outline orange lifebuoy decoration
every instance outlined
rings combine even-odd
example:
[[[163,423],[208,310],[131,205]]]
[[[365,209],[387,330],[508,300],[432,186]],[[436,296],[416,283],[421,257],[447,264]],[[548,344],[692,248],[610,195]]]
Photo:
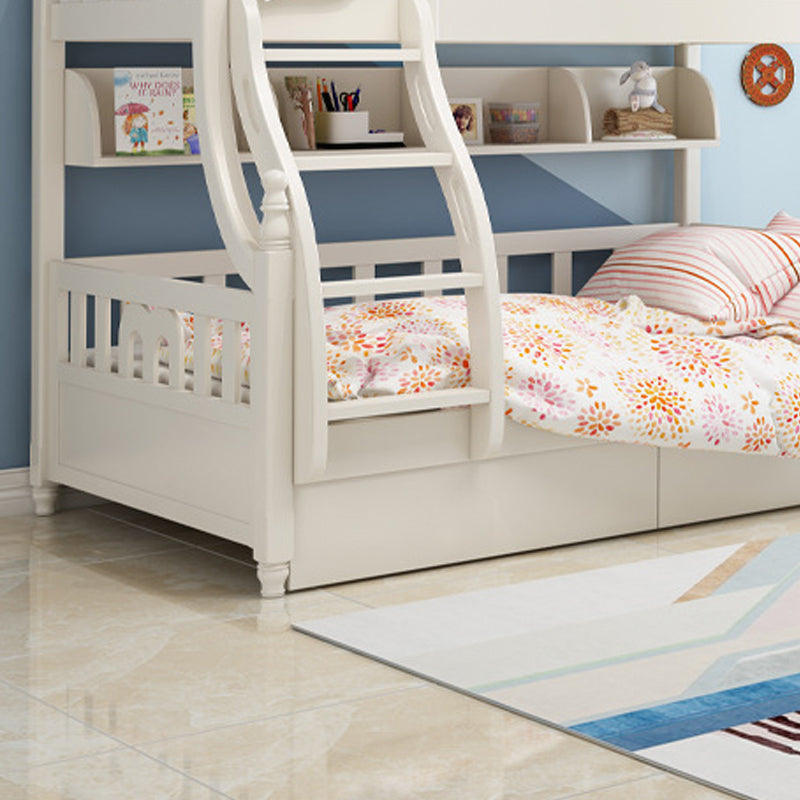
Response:
[[[741,78],[744,90],[750,100],[759,105],[766,106],[777,105],[787,97],[792,88],[794,80],[794,66],[791,58],[785,49],[776,44],[758,44],[750,50],[742,63]]]

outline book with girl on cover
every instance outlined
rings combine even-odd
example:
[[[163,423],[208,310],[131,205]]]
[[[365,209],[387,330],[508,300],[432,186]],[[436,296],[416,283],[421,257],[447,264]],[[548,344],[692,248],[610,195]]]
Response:
[[[183,116],[183,98],[181,68],[114,68],[114,102],[116,155],[175,155],[184,153]]]

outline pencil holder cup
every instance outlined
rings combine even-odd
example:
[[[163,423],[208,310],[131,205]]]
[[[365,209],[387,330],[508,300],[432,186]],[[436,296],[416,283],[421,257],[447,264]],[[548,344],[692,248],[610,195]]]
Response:
[[[369,111],[356,112],[315,112],[315,129],[317,144],[343,145],[365,141],[369,134]]]

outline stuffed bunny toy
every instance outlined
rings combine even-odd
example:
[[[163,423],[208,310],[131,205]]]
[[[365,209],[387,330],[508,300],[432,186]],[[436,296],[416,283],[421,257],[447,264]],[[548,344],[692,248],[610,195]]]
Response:
[[[640,109],[652,108],[662,114],[666,109],[658,103],[656,79],[652,76],[650,66],[645,61],[636,61],[631,66],[620,78],[620,85],[624,84],[630,77],[634,82],[634,87],[629,96],[631,110],[635,112]]]

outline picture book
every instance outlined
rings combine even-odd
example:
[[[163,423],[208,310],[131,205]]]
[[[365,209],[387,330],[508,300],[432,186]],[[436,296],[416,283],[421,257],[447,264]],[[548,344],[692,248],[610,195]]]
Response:
[[[183,129],[184,151],[187,154],[200,154],[199,136],[197,128],[196,113],[196,100],[193,88],[184,88],[183,93]]]
[[[181,76],[181,68],[114,68],[114,103],[116,146],[116,155],[159,155],[182,154],[184,150],[183,119],[183,96]]]

